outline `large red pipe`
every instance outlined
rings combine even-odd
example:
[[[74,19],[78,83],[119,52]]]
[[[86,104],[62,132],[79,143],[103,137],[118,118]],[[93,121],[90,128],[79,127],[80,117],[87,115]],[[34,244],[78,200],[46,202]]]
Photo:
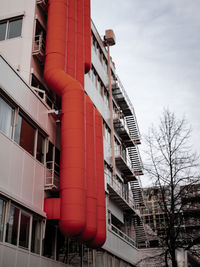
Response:
[[[58,94],[62,96],[62,112],[63,114],[61,122],[61,153],[60,176],[60,227],[62,232],[67,236],[72,236],[80,234],[84,230],[86,222],[86,206],[85,208],[86,194],[85,167],[85,105],[83,85],[84,80],[83,78],[84,72],[75,68],[75,78],[64,72],[66,61],[66,40],[71,37],[67,34],[67,13],[68,11],[67,0],[49,0],[47,30],[47,36],[45,68],[44,75],[48,86]],[[83,1],[77,1],[77,14],[80,18],[75,17],[77,21],[76,25],[79,32],[76,38],[76,43],[78,40],[83,48],[83,16],[81,17],[80,10],[83,9]],[[80,65],[84,66],[83,57],[80,52],[77,57],[74,66],[80,66],[79,68],[84,69]],[[74,1],[70,0],[69,2],[71,6]]]
[[[106,238],[105,200],[103,154],[102,118],[99,113],[94,107],[88,96],[85,114],[84,77],[84,72],[87,73],[91,66],[91,45],[90,4],[90,0],[49,0],[46,47],[46,55],[44,76],[49,87],[57,94],[62,97],[61,143],[60,189],[60,199],[46,199],[44,208],[47,213],[47,219],[59,219],[61,231],[68,237],[76,236],[83,241],[88,241],[90,246],[95,248],[102,246]],[[87,181],[85,177],[85,169],[87,173]]]
[[[92,239],[95,237],[97,230],[97,195],[96,172],[96,160],[95,125],[95,109],[93,104],[89,97],[86,94],[86,185],[87,189],[86,194],[86,225],[84,230],[80,237],[81,240],[87,241]]]
[[[101,247],[105,242],[106,238],[106,218],[105,213],[106,215],[105,202],[105,195],[104,174],[104,166],[103,145],[103,128],[102,130],[103,123],[102,118],[96,108],[95,111],[95,129],[96,151],[96,166],[97,188],[97,232],[93,240],[92,240],[88,242],[88,246],[95,248]]]

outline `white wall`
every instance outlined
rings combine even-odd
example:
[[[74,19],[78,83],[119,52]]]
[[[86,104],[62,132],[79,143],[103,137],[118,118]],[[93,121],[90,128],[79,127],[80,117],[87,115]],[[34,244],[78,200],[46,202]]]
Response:
[[[69,267],[72,265],[65,264],[43,257],[40,256],[36,254],[31,253],[28,251],[13,246],[9,244],[6,244],[0,243],[0,267],[14,267],[12,266],[19,267]]]
[[[0,55],[0,88],[4,90],[14,101],[18,105],[36,122],[38,126],[42,129],[50,136],[50,140],[54,141],[56,138],[56,123],[52,116],[47,114],[50,109],[40,98],[40,97],[35,94],[22,79],[10,66]]]
[[[19,69],[22,76],[28,83],[30,72],[30,66],[32,51],[32,41],[34,21],[35,7],[35,0],[19,0],[15,1],[11,0],[0,0],[0,20],[15,17],[15,16],[24,14],[23,18],[22,31],[22,36],[17,38],[13,38],[5,41],[0,41],[0,52],[5,56],[15,69]]]
[[[104,249],[113,254],[116,256],[117,256],[124,260],[133,264],[135,264],[138,262],[139,258],[139,250],[131,245],[109,229],[108,229],[107,233],[107,237],[106,242],[103,247]]]

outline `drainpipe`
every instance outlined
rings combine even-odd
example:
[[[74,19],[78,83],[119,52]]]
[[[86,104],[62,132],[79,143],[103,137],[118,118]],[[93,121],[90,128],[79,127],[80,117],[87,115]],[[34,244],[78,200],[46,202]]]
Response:
[[[110,64],[111,60],[110,53],[110,46],[111,46],[115,44],[115,38],[114,34],[112,30],[106,30],[105,37],[104,36],[106,47],[107,45],[108,61],[108,79],[109,95],[109,99],[110,117],[111,137],[111,141],[112,157],[113,179],[116,175],[115,156],[115,150],[114,133],[113,114],[113,108],[112,93],[111,74],[111,68]]]

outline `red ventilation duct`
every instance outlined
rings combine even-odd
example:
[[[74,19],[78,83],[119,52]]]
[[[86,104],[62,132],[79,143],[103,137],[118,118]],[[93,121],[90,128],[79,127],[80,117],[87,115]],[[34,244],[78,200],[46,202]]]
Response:
[[[105,202],[105,195],[104,174],[104,166],[103,145],[103,131],[102,127],[103,123],[102,118],[99,112],[95,108],[95,126],[96,132],[95,130],[96,150],[96,166],[97,188],[97,232],[95,237],[92,241],[88,242],[88,246],[95,248],[101,247],[105,242],[106,238],[106,218],[105,213],[106,215]]]
[[[86,225],[84,230],[80,237],[81,240],[87,241],[92,239],[95,237],[97,230],[97,195],[96,172],[96,146],[95,141],[96,143],[95,136],[95,109],[93,104],[89,97],[86,94],[86,189],[87,187],[86,196]]]
[[[87,73],[91,66],[91,44],[90,37],[91,33],[90,16],[90,0],[49,0],[47,25],[46,54],[44,76],[47,84],[54,92],[62,97],[61,139],[60,189],[60,199],[45,199],[44,208],[47,214],[47,219],[59,219],[60,228],[64,235],[70,237],[75,237],[84,242],[90,240],[90,247],[97,247],[102,246],[105,241],[106,235],[105,204],[103,143],[102,130],[102,119],[100,115],[93,105],[88,96],[87,99],[87,106],[84,90],[84,72]]]
[[[86,222],[86,206],[85,208],[86,194],[85,167],[85,102],[83,86],[84,80],[83,41],[83,1],[65,0],[50,0],[48,10],[46,55],[44,76],[47,83],[50,88],[62,97],[62,107],[61,134],[61,153],[60,176],[60,227],[62,232],[67,236],[72,236],[80,234],[84,230]],[[75,38],[77,56],[73,55],[70,62],[64,62],[68,56],[68,52],[66,56],[67,41],[72,35],[71,48]],[[69,20],[75,20],[77,26],[72,29],[68,23],[67,11],[69,14]],[[70,74],[75,74],[75,77],[64,72],[66,65],[75,66],[71,69]],[[67,37],[67,24],[71,32]],[[74,2],[76,2],[76,10],[74,7]],[[77,32],[73,31],[77,28]]]

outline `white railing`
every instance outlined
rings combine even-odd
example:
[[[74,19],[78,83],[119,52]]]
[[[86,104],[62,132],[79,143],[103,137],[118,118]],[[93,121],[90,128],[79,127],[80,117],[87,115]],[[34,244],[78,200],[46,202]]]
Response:
[[[60,166],[53,161],[49,161],[47,162],[46,163],[46,177],[45,186],[48,187],[53,187],[58,188],[59,186],[59,172]]]
[[[116,113],[113,114],[113,119],[115,120],[119,120],[125,129],[128,134],[129,134],[129,135],[131,139],[131,134],[127,123],[125,119],[120,116],[120,114]]]
[[[43,57],[45,53],[45,41],[42,35],[36,35],[33,42],[33,55],[41,54]]]
[[[48,94],[47,96],[46,91],[36,87],[32,86],[31,86],[32,88],[39,96],[45,103],[47,103],[48,106],[52,109],[54,109],[54,103],[50,97],[48,97]]]
[[[122,93],[128,104],[132,112],[133,116],[135,120],[136,127],[138,131],[139,137],[140,135],[139,129],[136,117],[134,108],[130,99],[127,93],[124,88],[122,83],[118,75],[116,75],[118,84],[120,89],[121,89]]]
[[[119,196],[133,209],[135,210],[135,211],[139,209],[139,205],[135,203],[132,192],[130,188],[128,188],[128,191],[126,195],[125,190],[123,186],[123,183],[119,183],[121,182],[116,179],[117,178],[112,178],[109,174],[105,172],[104,174],[105,174],[106,183],[108,183]]]
[[[111,231],[118,235],[119,237],[123,239],[130,244],[135,247],[137,246],[137,245],[136,241],[131,238],[123,232],[118,228],[116,227],[112,224],[110,226]]]
[[[115,146],[115,155],[116,157],[120,156],[124,161],[131,171],[134,173],[134,171],[132,167],[132,163],[130,157],[129,159],[128,151],[123,149],[121,145],[117,146]]]

